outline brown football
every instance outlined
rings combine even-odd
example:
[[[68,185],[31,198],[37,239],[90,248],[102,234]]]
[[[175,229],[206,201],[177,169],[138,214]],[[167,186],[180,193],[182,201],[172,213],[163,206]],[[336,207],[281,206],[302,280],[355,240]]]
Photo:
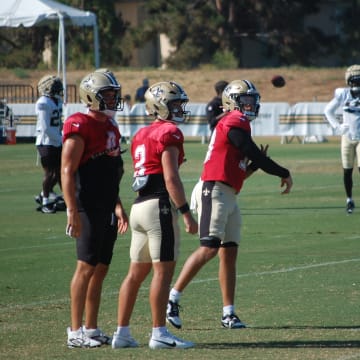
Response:
[[[275,88],[276,87],[279,88],[285,86],[286,83],[284,77],[280,75],[276,75],[272,77],[271,82]]]

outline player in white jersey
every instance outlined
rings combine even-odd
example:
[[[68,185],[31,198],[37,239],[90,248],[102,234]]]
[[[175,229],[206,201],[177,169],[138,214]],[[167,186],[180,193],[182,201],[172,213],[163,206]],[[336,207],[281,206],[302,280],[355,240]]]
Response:
[[[348,87],[344,88],[336,88],[334,98],[326,105],[324,112],[327,119],[333,128],[342,135],[341,140],[341,155],[343,170],[343,178],[346,196],[347,196],[346,207],[347,213],[351,214],[355,208],[355,204],[352,195],[353,181],[352,177],[354,164],[356,158],[358,168],[360,172],[360,65],[351,65],[346,71],[345,76],[345,80]],[[342,106],[342,112],[343,120],[341,124],[336,116],[336,111]]]
[[[53,188],[58,183],[60,187],[60,172],[62,141],[62,109],[63,103],[62,99],[63,93],[63,85],[60,79],[53,75],[46,75],[39,80],[38,89],[40,96],[35,105],[35,109],[37,117],[36,132],[36,145],[44,172],[44,176],[42,184],[42,191],[40,195],[36,197],[36,201],[41,205],[39,209],[44,213],[53,213],[57,211],[54,206],[56,198],[54,198]],[[53,198],[49,197],[53,194]]]

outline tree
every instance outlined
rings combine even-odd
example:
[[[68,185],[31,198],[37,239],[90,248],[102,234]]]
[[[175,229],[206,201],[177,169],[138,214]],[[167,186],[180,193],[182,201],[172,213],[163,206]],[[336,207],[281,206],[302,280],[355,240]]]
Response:
[[[286,65],[290,64],[307,65],[315,65],[318,57],[329,52],[332,42],[317,28],[304,28],[304,19],[306,15],[317,14],[321,0],[306,0],[302,1],[282,0],[203,0],[185,1],[147,0],[144,6],[148,14],[147,19],[136,32],[137,44],[142,44],[160,33],[166,33],[176,50],[166,63],[170,66],[177,67],[193,67],[211,60],[216,52],[232,52],[238,60],[238,66],[244,65],[242,61],[246,48],[243,48],[244,38],[260,45],[263,50],[263,59],[272,59],[272,65]]]
[[[360,50],[358,46],[360,39],[360,29],[359,25],[360,7],[360,0],[351,0],[349,6],[345,7],[339,13],[337,19],[340,24],[341,33],[343,34],[340,39],[340,43],[338,44],[338,48],[340,59],[340,63],[348,66],[352,64],[359,63],[360,54]]]

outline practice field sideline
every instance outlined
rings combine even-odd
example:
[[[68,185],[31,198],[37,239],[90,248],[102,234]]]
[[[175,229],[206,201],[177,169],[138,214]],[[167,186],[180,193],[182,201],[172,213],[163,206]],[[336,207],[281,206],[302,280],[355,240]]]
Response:
[[[183,351],[151,351],[147,346],[151,329],[148,298],[149,281],[145,282],[140,292],[131,324],[133,335],[140,343],[140,348],[117,350],[106,347],[89,350],[69,350],[66,346],[66,328],[69,324],[69,285],[75,264],[74,241],[65,236],[65,212],[47,215],[35,211],[36,205],[33,198],[39,191],[42,175],[41,167],[36,166],[36,153],[34,144],[0,145],[0,323],[0,358],[9,359],[102,359],[213,359],[235,357],[241,359],[329,359],[333,360],[360,359],[360,313],[359,308],[360,286],[359,276],[360,268],[360,175],[354,172],[354,198],[359,207],[351,216],[345,213],[345,196],[343,190],[339,138],[328,138],[329,142],[318,144],[280,144],[280,138],[258,138],[257,143],[270,143],[269,155],[292,171],[294,182],[293,192],[286,196],[280,195],[280,180],[259,171],[246,182],[239,199],[243,217],[242,238],[238,260],[238,281],[236,303],[238,315],[250,328],[242,330],[225,330],[220,326],[221,300],[217,277],[217,261],[210,262],[198,275],[186,290],[182,298],[183,330],[170,329],[176,334],[196,343],[196,348]],[[99,327],[110,334],[115,330],[118,288],[128,269],[130,232],[117,240],[112,266],[104,285]],[[188,198],[199,176],[207,146],[190,140],[185,142],[186,160],[181,170]],[[126,171],[120,192],[128,213],[135,194],[130,189],[132,174],[129,151],[124,156]],[[177,266],[177,274],[185,259],[198,245],[198,238],[182,231],[181,257]]]

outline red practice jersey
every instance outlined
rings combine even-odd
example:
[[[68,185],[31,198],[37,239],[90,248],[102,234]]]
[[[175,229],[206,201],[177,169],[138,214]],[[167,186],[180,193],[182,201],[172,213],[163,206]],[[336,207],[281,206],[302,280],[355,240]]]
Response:
[[[184,159],[184,151],[183,146],[184,138],[180,129],[173,123],[165,121],[156,121],[151,124],[139,130],[132,139],[131,150],[134,168],[134,176],[141,176],[153,174],[162,174],[163,172],[161,161],[162,154],[166,147],[175,146],[179,149],[179,153],[178,164],[181,165]]]
[[[218,123],[211,138],[205,160],[201,177],[202,181],[220,181],[229,185],[239,192],[245,179],[247,159],[243,153],[236,147],[232,144],[228,138],[228,134],[231,128],[239,128],[251,133],[250,123],[247,117],[238,110],[234,110],[225,115]]]
[[[95,158],[104,154],[115,156],[120,155],[120,142],[121,136],[117,124],[114,120],[110,119],[104,122],[95,120],[86,114],[80,113],[76,113],[67,118],[64,124],[63,131],[63,143],[70,134],[78,134],[84,139],[85,145],[84,153],[80,162],[80,166],[91,158]]]
[[[119,191],[119,185],[123,168],[123,164],[120,151],[120,134],[116,121],[109,119],[105,122],[97,121],[84,113],[77,113],[72,115],[65,121],[63,131],[63,142],[72,134],[80,135],[83,138],[85,146],[84,150],[77,173],[76,179],[77,197],[79,209],[100,209],[108,211],[113,211],[115,207]]]

